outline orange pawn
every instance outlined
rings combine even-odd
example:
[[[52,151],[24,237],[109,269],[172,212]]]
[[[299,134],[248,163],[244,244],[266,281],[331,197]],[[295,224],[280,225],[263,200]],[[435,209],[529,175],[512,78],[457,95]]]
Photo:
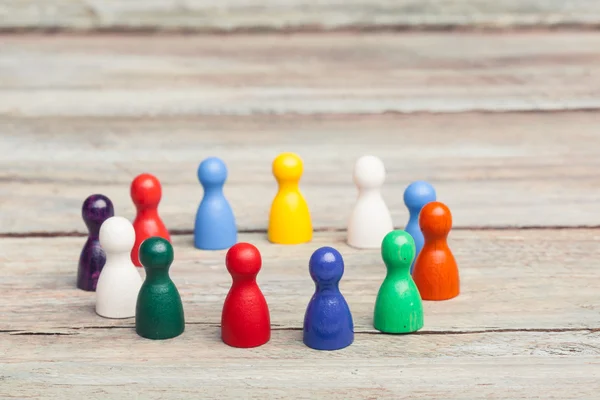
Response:
[[[171,242],[169,233],[158,213],[158,206],[162,196],[162,191],[160,182],[156,177],[150,174],[141,174],[134,179],[131,185],[130,190],[131,197],[137,210],[137,214],[133,224],[136,235],[136,240],[131,252],[131,258],[133,263],[138,267],[142,266],[139,259],[139,249],[142,242],[150,237],[159,236]]]
[[[447,238],[452,226],[452,217],[449,208],[443,203],[435,201],[427,204],[421,210],[419,217],[419,225],[424,237],[424,245],[416,260],[413,275],[413,279],[417,286],[423,300],[448,300],[459,295],[459,274],[456,261],[447,243]]]

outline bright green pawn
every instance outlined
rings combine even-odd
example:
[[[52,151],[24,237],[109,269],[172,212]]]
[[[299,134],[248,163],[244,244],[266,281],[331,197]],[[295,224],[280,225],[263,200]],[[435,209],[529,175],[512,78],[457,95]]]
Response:
[[[167,339],[175,337],[183,333],[185,327],[184,312],[180,295],[169,275],[169,270],[174,258],[173,248],[168,241],[160,237],[152,237],[144,240],[140,247],[139,258],[146,271],[146,278],[138,294],[136,309],[136,331],[138,335],[150,339]]]
[[[374,328],[385,333],[407,333],[414,332],[422,328],[424,323],[422,301],[419,291],[410,274],[410,267],[415,256],[415,242],[410,234],[402,230],[396,230],[388,233],[382,241],[381,254],[387,269],[387,274],[379,290],[375,306],[374,317]]]

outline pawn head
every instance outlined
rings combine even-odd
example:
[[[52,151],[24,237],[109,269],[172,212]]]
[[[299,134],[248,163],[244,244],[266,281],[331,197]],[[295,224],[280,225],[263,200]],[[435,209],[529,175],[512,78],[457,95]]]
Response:
[[[452,216],[448,207],[444,204],[440,202],[435,201],[427,204],[421,210],[419,217],[419,225],[422,232],[425,237],[439,238],[446,237],[450,232],[452,225]]]
[[[224,162],[220,159],[216,157],[210,157],[201,162],[198,168],[197,174],[200,182],[204,187],[211,186],[222,186],[225,182],[227,178],[227,168]]]
[[[362,189],[371,189],[381,187],[385,180],[386,174],[385,167],[382,161],[378,157],[367,155],[358,159],[355,165],[353,178],[356,186]]]
[[[335,284],[340,281],[344,272],[344,264],[342,256],[337,250],[331,247],[321,247],[314,252],[311,257],[309,263],[309,271],[312,279],[318,284]]]
[[[150,237],[142,242],[139,251],[139,258],[141,263],[145,269],[150,270],[168,269],[173,261],[174,257],[172,245],[165,239],[161,237]]]
[[[119,216],[114,216],[105,221],[100,228],[99,239],[101,247],[108,253],[129,253],[134,245],[136,236],[134,228],[130,221],[123,217]]]
[[[161,199],[162,193],[161,185],[158,179],[154,176],[150,174],[144,173],[145,174],[138,175],[132,182],[130,189],[131,197],[136,207],[144,209],[145,208],[153,208],[157,207]]]
[[[299,181],[303,172],[303,163],[300,157],[293,153],[283,153],[277,156],[273,162],[272,169],[273,174],[278,181]]]
[[[381,251],[382,258],[388,269],[389,268],[400,268],[409,271],[416,252],[414,240],[410,234],[402,230],[395,230],[388,233],[384,238],[382,242]]]
[[[427,182],[423,181],[415,181],[408,185],[404,192],[404,202],[406,206],[409,210],[421,210],[426,204],[436,200],[436,192],[433,186]]]
[[[94,194],[87,197],[82,206],[82,217],[89,231],[97,233],[103,222],[109,218],[114,216],[114,208],[110,199],[101,194]]]
[[[262,261],[260,252],[255,246],[249,243],[245,243],[241,242],[236,244],[229,249],[226,255],[226,266],[232,277],[244,279],[244,277],[251,278],[255,277],[257,275],[261,268]]]

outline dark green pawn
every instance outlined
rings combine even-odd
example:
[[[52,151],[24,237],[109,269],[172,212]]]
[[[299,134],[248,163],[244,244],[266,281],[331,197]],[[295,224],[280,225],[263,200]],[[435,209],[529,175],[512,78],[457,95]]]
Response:
[[[374,317],[374,328],[385,333],[408,333],[417,331],[423,327],[423,311],[422,300],[418,289],[410,274],[410,267],[415,256],[415,242],[410,234],[402,230],[395,230],[387,234],[382,241],[381,254],[387,269],[387,274],[379,290],[375,306]]]
[[[146,271],[146,278],[138,294],[136,309],[136,331],[138,335],[150,339],[167,339],[175,337],[183,333],[185,327],[184,312],[180,295],[169,275],[169,270],[174,258],[173,248],[168,241],[160,237],[151,237],[142,242],[139,253],[139,258]]]

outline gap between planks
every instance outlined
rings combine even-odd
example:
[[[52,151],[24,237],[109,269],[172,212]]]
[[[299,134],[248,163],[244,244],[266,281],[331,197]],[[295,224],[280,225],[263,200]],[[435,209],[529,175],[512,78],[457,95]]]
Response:
[[[471,25],[451,24],[422,24],[418,25],[402,24],[369,25],[363,24],[344,25],[335,27],[329,27],[309,25],[281,27],[281,28],[264,26],[250,27],[239,27],[227,29],[204,27],[174,27],[140,26],[116,26],[104,28],[82,29],[70,27],[45,27],[41,26],[19,27],[8,27],[0,26],[0,35],[7,36],[43,35],[84,36],[112,35],[129,36],[147,35],[156,36],[205,36],[210,37],[263,35],[268,34],[285,36],[295,34],[347,34],[352,35],[386,33],[492,33],[498,34],[511,33],[544,33],[567,32],[593,32],[600,31],[600,22],[559,22],[561,23],[534,25],[525,23],[521,23],[505,26],[484,23]]]
[[[16,0],[4,0],[0,29],[13,32],[33,31],[54,32],[62,31],[95,32],[109,31],[124,32],[135,31],[148,33],[172,31],[185,32],[233,32],[246,34],[256,32],[326,31],[341,30],[371,31],[384,29],[401,30],[504,29],[553,28],[596,29],[600,23],[599,6],[592,0],[571,0],[566,5],[564,0],[505,0],[501,1],[487,0],[468,1],[454,0],[348,0],[341,2],[316,2],[308,0],[270,1],[256,1],[222,0],[217,7],[203,0],[143,2],[121,2],[90,0],[51,0],[31,4]]]
[[[560,226],[520,226],[518,227],[506,225],[508,226],[459,226],[451,228],[454,231],[487,231],[530,230],[591,230],[600,229],[600,225]],[[72,232],[56,231],[49,231],[46,232],[0,233],[0,239],[5,238],[20,238],[24,239],[31,238],[49,238],[72,237],[85,237],[89,235],[84,232],[70,231]],[[319,233],[344,233],[347,229],[335,228],[315,228],[312,232]],[[264,229],[239,229],[238,234],[265,234],[268,232]],[[170,236],[180,236],[193,235],[194,230],[169,230]],[[404,226],[398,226],[393,229],[404,229]]]
[[[478,334],[511,333],[566,333],[570,332],[593,333],[600,332],[600,327],[596,328],[528,328],[506,329],[474,330],[456,330],[441,331],[423,330],[402,335],[403,334],[395,335],[372,331],[374,332],[362,331],[354,332],[355,335],[382,335],[389,336],[422,335],[463,335]],[[91,330],[124,329],[134,329],[136,325],[124,325],[120,326],[95,326],[73,327],[58,327],[53,330],[36,331],[30,330],[0,330],[0,334],[9,334],[15,336],[69,336],[78,335],[80,331]],[[272,326],[271,331],[302,331],[302,328],[288,327],[280,327]],[[191,322],[186,322],[185,326],[198,325],[202,325],[219,329],[220,325],[212,323]]]

